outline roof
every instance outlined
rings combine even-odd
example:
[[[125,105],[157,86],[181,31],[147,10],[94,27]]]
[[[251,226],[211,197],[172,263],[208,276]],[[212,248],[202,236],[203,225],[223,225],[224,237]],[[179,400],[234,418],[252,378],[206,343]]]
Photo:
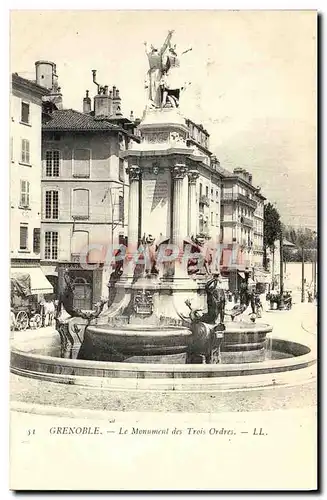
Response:
[[[186,118],[187,125],[189,123],[195,126],[200,130],[207,136],[210,137],[210,135],[208,131],[204,128],[202,124],[199,124],[193,121],[189,118]]]
[[[289,241],[290,240],[283,239],[283,245],[287,247],[292,247],[296,248],[296,245]]]
[[[42,131],[44,132],[48,131],[53,132],[86,132],[109,131],[116,131],[124,134],[139,143],[141,139],[118,124],[112,123],[110,118],[102,117],[96,117],[71,109],[61,109],[52,111],[50,120],[42,124]]]
[[[121,131],[122,129],[118,125],[111,123],[107,120],[103,119],[99,120],[87,114],[70,109],[64,109],[60,110],[54,110],[49,121],[41,126],[44,131],[99,131],[114,130]]]
[[[36,94],[40,97],[47,95],[50,93],[48,89],[42,86],[38,85],[35,81],[24,78],[18,75],[18,73],[12,73],[12,87],[23,87],[23,88],[35,93]]]
[[[231,172],[220,165],[216,167],[216,170],[220,173],[225,177],[235,177],[232,172]]]

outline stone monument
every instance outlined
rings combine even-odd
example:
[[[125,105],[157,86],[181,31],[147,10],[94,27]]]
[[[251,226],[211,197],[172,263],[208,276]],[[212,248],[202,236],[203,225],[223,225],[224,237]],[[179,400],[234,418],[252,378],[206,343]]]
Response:
[[[172,45],[173,32],[170,30],[160,50],[152,46],[147,53],[149,64],[147,76],[147,104],[141,121],[138,127],[140,142],[131,144],[129,149],[120,153],[128,162],[127,172],[129,177],[128,214],[128,246],[120,249],[119,260],[109,282],[109,297],[106,310],[102,311],[102,304],[85,319],[87,323],[78,358],[101,361],[134,361],[168,363],[214,363],[219,361],[221,343],[225,333],[225,297],[217,277],[207,277],[211,273],[209,260],[205,255],[200,235],[196,235],[196,184],[203,159],[188,140],[188,129],[180,107],[181,92],[185,87],[180,70],[180,61],[176,45]],[[189,256],[188,252],[195,248],[204,262],[200,273],[189,273]],[[207,311],[197,318],[195,311]]]

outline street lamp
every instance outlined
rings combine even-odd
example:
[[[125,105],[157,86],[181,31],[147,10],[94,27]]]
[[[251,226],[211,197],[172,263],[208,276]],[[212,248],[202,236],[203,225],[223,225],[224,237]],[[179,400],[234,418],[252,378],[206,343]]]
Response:
[[[316,298],[317,288],[317,232],[315,231],[314,230],[313,235],[315,239],[314,257],[313,264],[313,276],[314,294],[314,299]]]
[[[304,303],[305,301],[305,282],[304,263],[304,247],[302,242],[301,249],[301,260],[302,266],[301,285],[301,302]]]
[[[280,233],[280,299],[279,308],[280,310],[284,309],[284,302],[283,298],[284,292],[284,278],[283,273],[284,269],[283,256],[283,231],[281,226]]]

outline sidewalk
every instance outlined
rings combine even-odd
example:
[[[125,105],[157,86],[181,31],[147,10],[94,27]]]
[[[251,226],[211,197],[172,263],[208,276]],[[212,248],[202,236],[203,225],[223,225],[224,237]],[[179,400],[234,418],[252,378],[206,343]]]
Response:
[[[270,311],[268,303],[264,306],[264,310],[261,321],[269,324],[273,326],[273,330],[270,335],[292,341],[307,342],[316,345],[317,323],[317,306],[313,303],[300,303],[302,302],[294,304],[291,310],[287,311]]]
[[[42,327],[38,329],[33,329],[29,328],[23,331],[10,331],[10,341],[24,340],[28,340],[30,338],[34,338],[37,336],[41,337],[44,336],[48,336],[53,332],[55,331],[55,324],[53,324],[53,326]]]

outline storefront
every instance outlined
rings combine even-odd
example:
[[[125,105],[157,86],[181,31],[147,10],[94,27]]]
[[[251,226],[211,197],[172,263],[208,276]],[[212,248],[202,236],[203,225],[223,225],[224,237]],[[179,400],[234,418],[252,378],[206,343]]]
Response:
[[[100,300],[102,288],[103,270],[101,269],[90,270],[82,269],[79,264],[73,263],[63,263],[58,266],[58,289],[62,291],[65,287],[64,274],[67,270],[70,279],[74,287],[74,307],[85,310],[89,310],[93,309],[95,304]]]
[[[44,296],[44,295],[53,293],[53,287],[47,278],[40,267],[11,267],[11,277],[15,278],[15,277],[28,274],[30,277],[30,291],[31,295],[40,295]]]
[[[267,292],[269,286],[270,280],[271,279],[270,274],[262,271],[255,271],[255,275],[254,279],[256,283],[256,289],[259,294],[263,294]]]

